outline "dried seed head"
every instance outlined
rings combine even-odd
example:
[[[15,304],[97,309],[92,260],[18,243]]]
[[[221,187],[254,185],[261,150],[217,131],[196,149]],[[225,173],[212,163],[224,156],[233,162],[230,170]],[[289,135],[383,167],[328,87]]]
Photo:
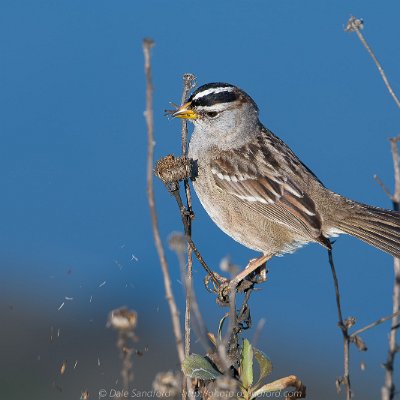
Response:
[[[214,381],[210,383],[207,387],[203,389],[203,399],[208,400],[234,398],[238,398],[240,390],[239,389],[239,382],[231,377],[225,376],[221,376]]]
[[[182,376],[181,372],[177,371],[175,372],[170,371],[166,372],[162,372],[157,374],[154,380],[152,385],[154,390],[161,395],[165,396],[172,400],[180,398],[181,394],[182,386]]]
[[[109,314],[107,326],[110,326],[118,330],[135,330],[137,323],[137,312],[128,309],[125,307],[113,310]]]
[[[89,392],[87,391],[83,391],[81,394],[80,400],[88,400],[89,398]]]
[[[364,27],[364,23],[363,19],[359,19],[353,16],[351,16],[346,26],[345,31],[346,32],[352,32],[363,29]]]
[[[165,184],[169,184],[174,182],[178,182],[191,176],[192,167],[191,162],[188,158],[184,157],[175,157],[172,155],[168,155],[157,161],[154,171],[154,174],[162,180]]]
[[[169,237],[168,240],[168,244],[171,250],[175,251],[178,254],[182,254],[186,253],[187,249],[187,241],[185,237],[182,233],[178,232],[172,232]]]

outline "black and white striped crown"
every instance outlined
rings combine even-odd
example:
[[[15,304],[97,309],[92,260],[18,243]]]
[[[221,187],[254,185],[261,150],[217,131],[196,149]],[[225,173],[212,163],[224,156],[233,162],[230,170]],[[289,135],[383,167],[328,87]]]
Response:
[[[231,84],[219,82],[205,84],[200,87],[192,93],[188,100],[193,108],[197,107],[206,108],[211,107],[215,105],[235,102],[238,101],[249,101],[258,109],[256,105],[252,99],[243,91],[237,87]]]

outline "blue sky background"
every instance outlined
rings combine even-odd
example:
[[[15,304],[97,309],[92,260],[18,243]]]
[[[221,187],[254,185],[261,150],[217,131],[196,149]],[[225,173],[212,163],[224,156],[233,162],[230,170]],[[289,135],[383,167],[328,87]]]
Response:
[[[369,57],[355,35],[342,31],[350,15],[365,18],[364,34],[381,61],[397,94],[400,90],[399,3],[391,0],[383,3],[359,1],[206,1],[191,3],[180,1],[31,1],[3,0],[0,4],[0,169],[1,173],[0,278],[0,311],[3,322],[0,332],[0,385],[4,398],[72,399],[80,397],[80,390],[88,389],[95,399],[100,388],[113,388],[120,372],[114,333],[105,327],[108,311],[124,304],[139,311],[138,348],[149,348],[143,357],[135,358],[136,388],[149,388],[153,376],[159,371],[178,368],[160,270],[152,239],[145,189],[145,158],[146,138],[142,38],[151,36],[156,42],[153,59],[156,158],[180,151],[180,124],[162,116],[169,103],[181,100],[182,73],[194,72],[200,84],[218,80],[233,83],[246,90],[259,105],[261,120],[288,144],[329,188],[356,200],[389,208],[390,202],[372,177],[376,173],[390,188],[393,180],[388,138],[399,134],[400,114]],[[267,319],[258,345],[271,357],[275,367],[274,378],[296,373],[307,385],[310,398],[336,398],[334,381],[342,372],[342,343],[337,321],[334,292],[325,250],[313,244],[292,255],[274,259],[269,266],[269,280],[252,299],[253,320]],[[335,244],[335,258],[341,285],[344,316],[356,315],[358,328],[391,312],[392,258],[351,238],[341,237]],[[361,354],[352,348],[351,369],[355,394],[364,399],[377,399],[382,382],[389,327],[387,323],[363,335],[370,350]],[[240,266],[256,255],[218,231],[195,199],[194,239],[208,263],[215,268],[227,253]],[[182,228],[175,204],[159,181],[155,182],[162,238]],[[196,265],[195,279],[199,300],[210,330],[215,330],[224,312],[202,286],[203,271]],[[184,302],[175,255],[168,251],[173,283],[181,310]],[[65,358],[71,363],[62,377],[59,368]],[[60,336],[50,343],[50,331],[60,329]],[[360,361],[366,362],[366,371],[360,372]]]

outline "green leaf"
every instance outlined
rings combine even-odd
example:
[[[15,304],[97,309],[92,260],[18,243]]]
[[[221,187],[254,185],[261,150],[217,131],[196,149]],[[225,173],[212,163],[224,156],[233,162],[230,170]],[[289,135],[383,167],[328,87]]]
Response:
[[[182,370],[185,375],[192,378],[196,378],[200,380],[212,380],[216,378],[222,374],[215,369],[207,359],[200,355],[196,354],[192,354],[185,358],[182,364]]]
[[[241,361],[240,368],[241,366],[240,373],[240,379],[242,384],[245,389],[249,389],[253,382],[253,351],[252,347],[250,343],[247,339],[244,339],[242,349]]]
[[[272,371],[272,364],[268,357],[261,351],[255,348],[253,348],[254,355],[256,359],[259,366],[260,372],[259,378],[257,382],[257,385],[261,383],[264,378],[269,375]]]

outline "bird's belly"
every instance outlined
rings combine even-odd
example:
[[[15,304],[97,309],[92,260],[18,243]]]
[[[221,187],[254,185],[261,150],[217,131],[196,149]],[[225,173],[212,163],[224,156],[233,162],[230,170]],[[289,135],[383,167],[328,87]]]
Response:
[[[224,232],[238,242],[249,248],[272,256],[293,251],[308,241],[300,237],[296,238],[291,234],[283,229],[281,225],[266,218],[260,214],[259,219],[251,209],[246,209],[245,204],[238,199],[233,195],[221,191],[215,184],[204,181],[201,178],[193,183],[197,195],[202,205],[216,225]]]

